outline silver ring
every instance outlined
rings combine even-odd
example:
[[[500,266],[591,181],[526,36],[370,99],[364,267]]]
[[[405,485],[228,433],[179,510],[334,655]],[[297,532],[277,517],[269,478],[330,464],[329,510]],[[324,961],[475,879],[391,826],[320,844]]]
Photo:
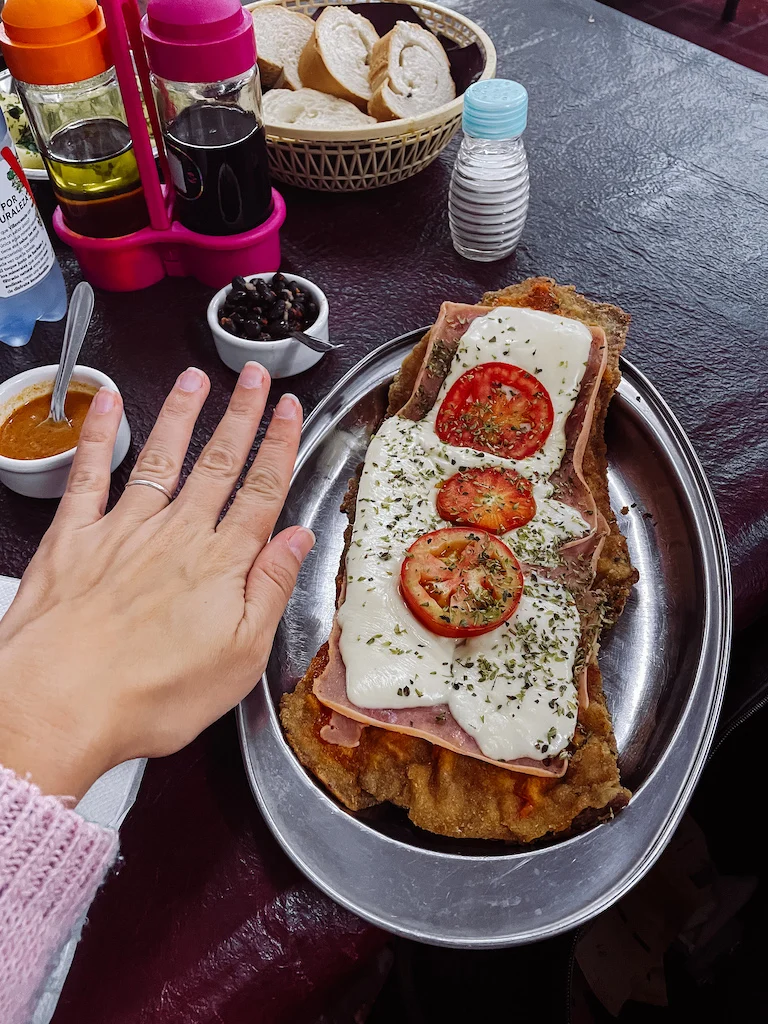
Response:
[[[173,496],[169,490],[163,485],[155,481],[136,478],[138,479],[129,480],[125,486],[126,488],[135,485],[149,486],[163,493],[168,498],[169,502],[173,500]]]

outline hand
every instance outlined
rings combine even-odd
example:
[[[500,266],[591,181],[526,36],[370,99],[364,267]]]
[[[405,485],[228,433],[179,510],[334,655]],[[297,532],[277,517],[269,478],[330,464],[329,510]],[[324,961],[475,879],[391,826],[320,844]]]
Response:
[[[292,526],[268,541],[288,490],[303,421],[299,401],[290,395],[281,398],[255,460],[225,517],[218,521],[244,466],[265,408],[270,382],[266,370],[250,362],[241,374],[225,414],[174,501],[152,486],[129,486],[109,514],[104,514],[110,482],[110,460],[122,409],[118,394],[103,389],[96,395],[84,423],[67,488],[53,522],[22,579],[18,595],[0,625],[0,763],[37,783],[46,792],[80,797],[102,772],[130,757],[169,755],[191,741],[201,730],[239,702],[259,680],[302,561],[315,542],[312,532]],[[208,377],[191,368],[178,377],[130,477],[150,480],[175,491],[195,422],[210,389]]]

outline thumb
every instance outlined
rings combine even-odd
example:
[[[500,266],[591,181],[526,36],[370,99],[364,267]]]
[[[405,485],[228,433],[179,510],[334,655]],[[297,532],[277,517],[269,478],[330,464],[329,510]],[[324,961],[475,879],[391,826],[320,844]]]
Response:
[[[257,626],[260,635],[270,637],[270,644],[295,585],[302,562],[315,543],[315,535],[311,530],[300,526],[289,528],[274,537],[262,550],[253,565],[247,577],[245,595],[246,613]]]

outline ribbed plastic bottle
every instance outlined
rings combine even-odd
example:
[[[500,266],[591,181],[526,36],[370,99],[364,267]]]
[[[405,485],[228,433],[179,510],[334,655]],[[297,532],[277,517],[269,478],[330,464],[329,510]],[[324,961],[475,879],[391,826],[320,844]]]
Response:
[[[522,137],[527,121],[528,93],[521,84],[508,80],[494,79],[473,84],[464,93],[463,126],[464,136],[452,175],[449,194],[449,222],[454,247],[459,254],[474,261],[489,262],[501,259],[511,254],[520,242],[528,211],[529,185],[528,163]]]
[[[63,317],[67,308],[67,295],[61,272],[20,163],[3,115],[0,110],[0,341],[11,347],[23,346],[28,342],[37,320],[56,321]]]

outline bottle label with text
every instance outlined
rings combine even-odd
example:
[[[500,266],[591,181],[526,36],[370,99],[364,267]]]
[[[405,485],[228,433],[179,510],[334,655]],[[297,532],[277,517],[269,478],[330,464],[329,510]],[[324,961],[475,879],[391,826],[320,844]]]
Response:
[[[55,258],[52,246],[15,153],[8,145],[0,148],[0,298],[11,297],[29,289],[45,278],[53,265]]]

